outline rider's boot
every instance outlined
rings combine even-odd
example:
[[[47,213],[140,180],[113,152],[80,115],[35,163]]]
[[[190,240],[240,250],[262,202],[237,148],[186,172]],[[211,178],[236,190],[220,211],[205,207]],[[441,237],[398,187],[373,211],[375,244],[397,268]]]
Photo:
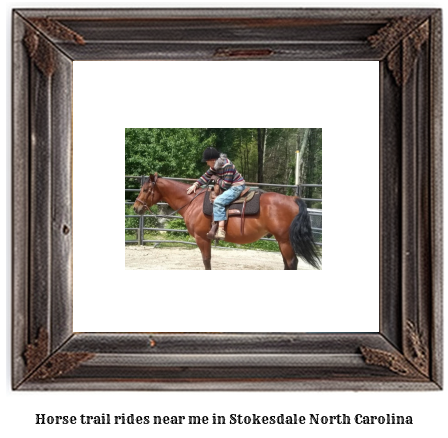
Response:
[[[224,229],[225,228],[219,227],[218,230],[215,235],[215,239],[218,240],[224,240],[226,236],[226,233]]]
[[[218,227],[218,222],[212,222],[212,225],[210,230],[206,235],[208,239],[213,240],[215,237]]]

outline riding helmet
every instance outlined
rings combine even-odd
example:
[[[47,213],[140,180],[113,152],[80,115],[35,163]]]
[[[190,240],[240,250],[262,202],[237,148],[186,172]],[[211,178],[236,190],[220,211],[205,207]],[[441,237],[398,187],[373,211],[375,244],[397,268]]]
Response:
[[[220,158],[220,154],[217,149],[216,149],[213,147],[209,147],[203,151],[202,163],[210,160],[214,160]]]

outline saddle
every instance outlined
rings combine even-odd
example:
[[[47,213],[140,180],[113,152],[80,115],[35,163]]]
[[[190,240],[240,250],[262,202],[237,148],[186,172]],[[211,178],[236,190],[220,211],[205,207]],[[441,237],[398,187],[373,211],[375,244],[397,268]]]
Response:
[[[236,216],[241,218],[241,234],[244,235],[244,222],[245,216],[255,215],[259,213],[260,205],[260,197],[262,193],[262,190],[251,190],[247,187],[239,197],[226,207],[226,212],[227,218]],[[203,213],[208,216],[213,216],[213,202],[217,195],[216,194],[213,189],[208,189],[205,194],[203,204]]]

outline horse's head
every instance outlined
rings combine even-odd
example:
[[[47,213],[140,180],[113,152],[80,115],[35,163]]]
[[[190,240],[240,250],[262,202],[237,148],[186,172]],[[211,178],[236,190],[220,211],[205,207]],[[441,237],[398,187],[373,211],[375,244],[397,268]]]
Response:
[[[134,210],[136,214],[144,214],[144,212],[159,201],[161,197],[160,193],[156,186],[156,183],[158,178],[158,174],[156,172],[154,175],[150,175],[143,183],[139,194],[134,204]]]

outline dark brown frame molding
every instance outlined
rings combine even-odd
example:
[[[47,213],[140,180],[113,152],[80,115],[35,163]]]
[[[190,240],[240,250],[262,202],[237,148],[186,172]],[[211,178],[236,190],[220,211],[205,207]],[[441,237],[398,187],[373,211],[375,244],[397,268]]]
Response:
[[[426,390],[442,388],[442,36],[441,9],[105,9],[101,10],[25,9],[13,11],[13,230],[13,388],[25,390],[79,389],[174,390]],[[257,333],[185,334],[163,333],[72,333],[72,185],[71,179],[72,127],[72,61],[77,60],[157,60],[162,59],[226,62],[258,60],[373,60],[379,62],[380,91],[380,333]]]

